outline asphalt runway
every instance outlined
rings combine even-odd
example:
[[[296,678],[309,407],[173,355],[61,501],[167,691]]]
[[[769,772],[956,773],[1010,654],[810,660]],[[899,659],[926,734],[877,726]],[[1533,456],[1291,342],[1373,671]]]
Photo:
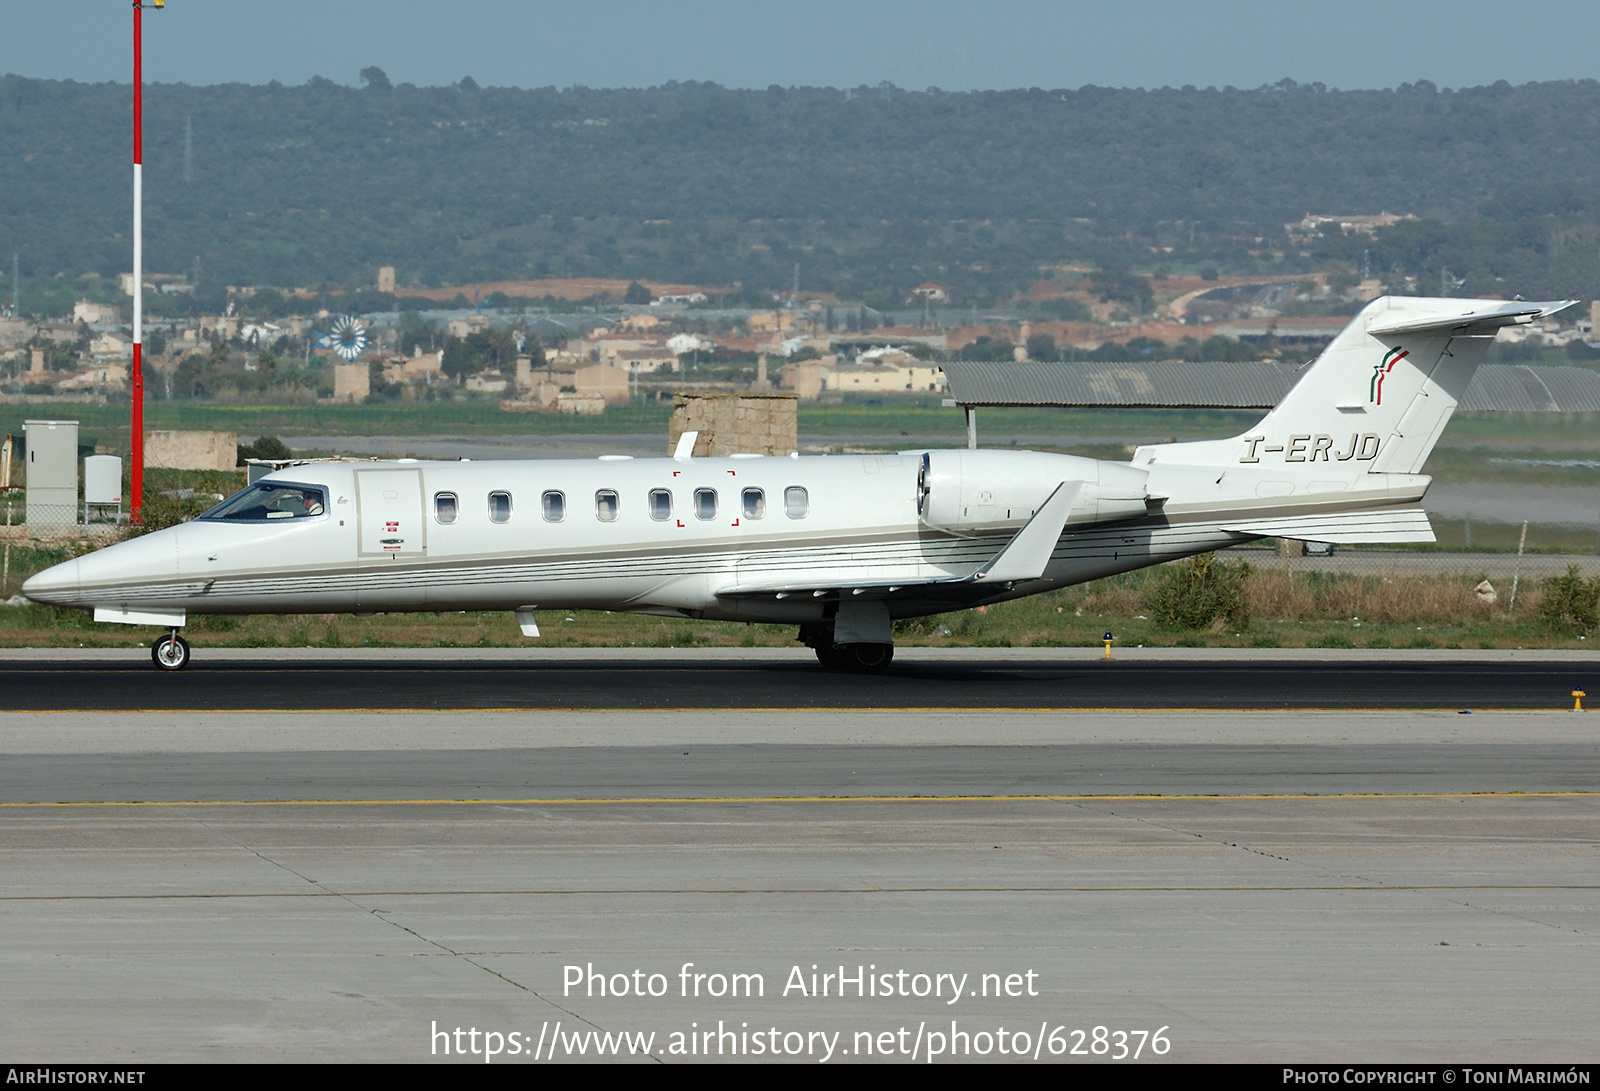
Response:
[[[165,1060],[482,1061],[492,1031],[501,1063],[559,1060],[774,1060],[802,1063],[903,1061],[1093,1061],[1139,1047],[1139,1061],[1594,1063],[1600,986],[1600,739],[1591,715],[1562,711],[790,709],[0,711],[0,1032],[15,1059],[128,1063]],[[1004,660],[996,649],[969,674],[1030,677],[1039,690],[1091,664]],[[28,661],[35,677],[112,676],[140,665],[122,652],[58,664]],[[804,671],[804,663],[722,657],[704,668],[726,680]],[[508,677],[528,662],[462,656],[421,673]],[[336,661],[367,699],[406,672]],[[886,991],[864,997],[838,983],[863,973]],[[217,675],[250,678],[258,664],[216,661]],[[553,684],[568,662],[556,657],[531,672]],[[671,665],[639,655],[632,665],[654,678]],[[1586,660],[1535,666],[1563,680]],[[467,1055],[440,1052],[461,1026]],[[622,653],[570,662],[629,666]],[[282,673],[328,661],[287,657]]]
[[[968,662],[957,649],[937,659],[900,659],[880,676],[826,672],[809,656],[753,649],[742,659],[685,657],[670,663],[647,657],[486,658],[394,661],[333,652],[285,661],[266,648],[250,659],[212,658],[198,650],[190,668],[177,674],[161,674],[137,656],[115,662],[15,660],[0,664],[0,710],[135,710],[576,709],[940,708],[963,709],[1194,709],[1439,708],[1542,709],[1570,707],[1571,692],[1598,680],[1600,663],[1495,659],[1327,660],[1232,658],[1145,661],[1126,653],[1113,661],[990,657]]]
[[[1589,742],[1481,745],[1392,743],[1368,746],[1318,745],[1076,744],[1064,740],[1059,745],[853,746],[765,744],[459,750],[293,751],[266,753],[11,754],[0,766],[0,803],[394,801],[537,801],[675,799],[945,798],[1130,795],[1278,795],[1544,793],[1585,792],[1600,786],[1600,748]]]

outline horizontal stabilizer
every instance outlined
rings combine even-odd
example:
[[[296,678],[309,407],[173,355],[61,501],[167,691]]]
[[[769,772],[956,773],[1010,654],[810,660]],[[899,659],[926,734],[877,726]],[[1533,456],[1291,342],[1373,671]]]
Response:
[[[1459,312],[1446,314],[1397,311],[1390,316],[1377,317],[1368,324],[1367,332],[1373,336],[1388,337],[1404,334],[1447,333],[1458,336],[1489,335],[1502,327],[1527,324],[1573,306],[1576,301],[1529,302],[1517,301],[1497,304],[1471,300],[1462,300]]]
[[[1437,541],[1426,513],[1420,506],[1369,511],[1295,515],[1222,524],[1223,531],[1256,537],[1276,537],[1341,544],[1384,544]]]

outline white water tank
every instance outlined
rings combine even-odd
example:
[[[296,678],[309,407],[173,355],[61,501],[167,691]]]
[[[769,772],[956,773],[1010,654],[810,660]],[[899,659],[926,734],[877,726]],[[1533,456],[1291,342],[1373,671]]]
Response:
[[[120,505],[122,497],[122,461],[120,457],[107,455],[93,455],[84,459],[84,503],[91,506],[102,505],[107,506]]]

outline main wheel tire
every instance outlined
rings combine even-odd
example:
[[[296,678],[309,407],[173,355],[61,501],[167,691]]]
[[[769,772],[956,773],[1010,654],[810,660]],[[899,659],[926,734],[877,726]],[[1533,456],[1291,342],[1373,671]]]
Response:
[[[151,651],[153,662],[158,669],[165,671],[179,671],[185,668],[190,660],[190,647],[182,637],[176,634],[167,634],[159,638],[153,643]]]
[[[849,669],[863,673],[879,673],[886,669],[892,661],[894,646],[887,643],[855,643],[844,646],[846,659]]]
[[[849,668],[849,662],[845,652],[845,646],[834,644],[830,641],[824,641],[813,646],[814,650],[821,665],[828,670],[844,670]]]

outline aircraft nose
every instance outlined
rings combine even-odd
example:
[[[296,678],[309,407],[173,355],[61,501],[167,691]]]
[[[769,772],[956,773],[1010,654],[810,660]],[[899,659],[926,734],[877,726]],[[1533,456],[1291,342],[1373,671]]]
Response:
[[[79,560],[73,559],[57,565],[36,574],[24,581],[21,590],[23,595],[32,601],[55,605],[72,605],[76,599],[79,591]]]

